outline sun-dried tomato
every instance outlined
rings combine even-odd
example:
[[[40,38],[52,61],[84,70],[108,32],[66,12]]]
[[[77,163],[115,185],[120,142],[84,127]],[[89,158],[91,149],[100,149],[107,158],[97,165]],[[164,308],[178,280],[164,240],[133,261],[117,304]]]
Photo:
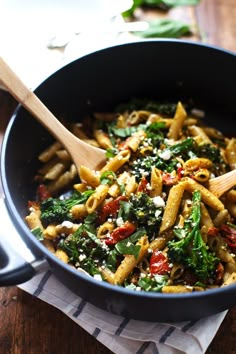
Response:
[[[127,238],[128,237],[136,230],[136,226],[132,223],[128,221],[126,221],[123,225],[115,229],[114,230],[107,238],[105,242],[108,245],[113,245],[122,240]]]
[[[170,268],[167,257],[160,251],[158,250],[154,250],[150,259],[150,263],[149,267],[150,269],[150,273],[154,275],[154,274],[163,275],[170,271]]]

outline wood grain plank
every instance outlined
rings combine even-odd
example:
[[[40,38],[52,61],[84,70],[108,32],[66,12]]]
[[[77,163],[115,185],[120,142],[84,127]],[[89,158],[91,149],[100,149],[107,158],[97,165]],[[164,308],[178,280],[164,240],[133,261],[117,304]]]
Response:
[[[202,41],[210,44],[219,46],[225,49],[236,52],[236,40],[235,42],[236,34],[236,4],[235,0],[202,0],[199,5],[195,8],[196,18],[199,27],[200,33],[200,37]]]

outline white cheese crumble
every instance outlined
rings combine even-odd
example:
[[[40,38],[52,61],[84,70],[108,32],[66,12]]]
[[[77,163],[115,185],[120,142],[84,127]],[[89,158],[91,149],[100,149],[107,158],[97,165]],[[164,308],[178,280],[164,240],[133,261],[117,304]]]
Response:
[[[155,217],[158,218],[158,217],[161,213],[161,210],[156,210],[155,213]]]
[[[96,274],[92,277],[95,277],[93,278],[99,281],[102,281],[102,278],[100,274]]]
[[[157,196],[153,198],[153,202],[156,207],[163,207],[165,206],[165,202],[164,201],[160,196]]]
[[[165,149],[165,150],[159,153],[159,157],[160,157],[164,160],[169,160],[171,157],[171,151],[167,149]]]
[[[65,220],[65,221],[62,222],[61,226],[67,228],[72,228],[73,227],[73,223],[70,221]]]
[[[85,258],[86,260],[86,255],[84,254],[80,254],[79,257],[79,261],[82,262]]]
[[[120,217],[116,219],[116,222],[117,226],[122,226],[124,223],[124,221],[122,217]]]

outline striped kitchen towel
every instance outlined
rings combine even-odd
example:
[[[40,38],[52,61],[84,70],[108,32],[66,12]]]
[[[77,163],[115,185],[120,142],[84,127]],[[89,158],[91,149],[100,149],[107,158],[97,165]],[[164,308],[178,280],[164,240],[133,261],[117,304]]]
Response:
[[[52,274],[50,270],[39,274],[29,281],[18,286],[23,290],[39,298],[64,312],[68,316],[80,326],[106,346],[114,353],[131,354],[184,354],[200,354],[204,353],[214,337],[227,312],[227,311],[196,321],[190,321],[175,323],[169,323],[147,322],[128,319],[106,312],[83,300],[72,292],[66,287]]]

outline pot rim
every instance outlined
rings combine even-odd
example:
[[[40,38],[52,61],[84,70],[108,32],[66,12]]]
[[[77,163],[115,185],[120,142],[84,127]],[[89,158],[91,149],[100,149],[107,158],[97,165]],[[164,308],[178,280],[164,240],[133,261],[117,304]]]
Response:
[[[196,300],[205,297],[211,298],[221,294],[225,294],[236,293],[236,284],[234,284],[220,288],[210,289],[200,292],[194,292],[175,294],[177,293],[169,294],[154,292],[136,291],[113,285],[103,281],[99,281],[79,271],[64,263],[55,256],[42,244],[35,238],[24,221],[19,214],[17,209],[15,206],[8,187],[8,180],[5,166],[6,164],[5,156],[10,132],[14,123],[17,118],[20,109],[24,108],[19,104],[16,108],[6,129],[2,143],[0,160],[1,164],[0,165],[2,185],[8,211],[14,225],[26,243],[28,244],[29,242],[35,246],[42,256],[68,271],[68,272],[77,276],[87,283],[91,283],[97,286],[111,291],[117,294],[128,295],[134,297],[145,299],[153,299],[162,300],[171,299],[181,301],[191,298]],[[59,71],[70,65],[74,62],[88,56],[93,55],[97,52],[109,50],[114,47],[135,45],[149,43],[157,43],[161,42],[172,43],[191,46],[202,47],[236,57],[236,53],[229,50],[224,49],[217,46],[193,41],[173,39],[150,39],[143,41],[133,41],[107,47],[85,55],[76,59],[60,68],[54,72],[34,88],[33,91],[37,90],[42,84]]]

